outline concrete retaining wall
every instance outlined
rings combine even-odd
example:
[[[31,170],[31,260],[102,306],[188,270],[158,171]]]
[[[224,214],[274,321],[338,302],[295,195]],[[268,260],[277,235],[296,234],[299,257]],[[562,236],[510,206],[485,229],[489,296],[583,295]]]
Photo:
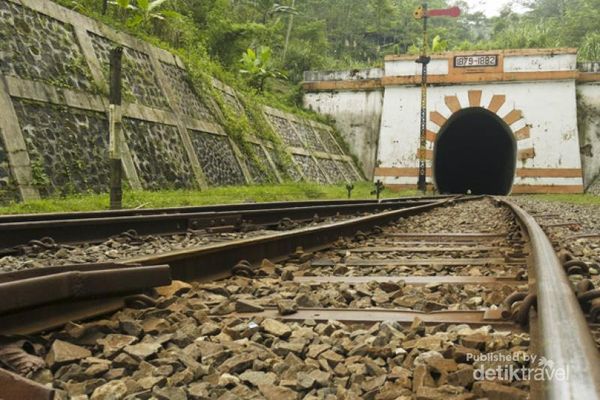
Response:
[[[361,165],[362,171],[367,178],[372,179],[374,170],[377,165],[377,152],[383,102],[383,88],[378,85],[383,75],[383,70],[379,68],[361,70],[335,71],[308,71],[304,73],[305,88],[312,82],[330,82],[334,84],[338,82],[347,82],[356,84],[351,90],[344,88],[328,91],[317,91],[305,90],[304,101],[305,107],[332,118],[338,131],[342,137],[349,145],[352,153],[356,155]],[[372,83],[376,83],[373,88],[368,85]]]
[[[108,187],[108,81],[108,61],[110,49],[117,45],[124,46],[123,71],[123,122],[125,143],[122,156],[126,181],[133,189],[194,188],[221,185],[275,182],[290,179],[332,183],[362,179],[359,172],[337,142],[331,127],[270,108],[263,110],[279,138],[274,143],[264,138],[251,137],[243,143],[233,141],[221,124],[223,112],[208,95],[200,95],[191,82],[181,60],[172,54],[129,36],[49,1],[29,0],[0,0],[0,166],[0,201],[37,198],[60,193],[106,191]],[[238,112],[245,112],[237,93],[222,83],[214,81],[226,104]]]
[[[578,115],[579,137],[584,175],[584,181],[587,188],[600,174],[600,83],[590,83],[586,84],[578,85],[577,89],[578,97]]]

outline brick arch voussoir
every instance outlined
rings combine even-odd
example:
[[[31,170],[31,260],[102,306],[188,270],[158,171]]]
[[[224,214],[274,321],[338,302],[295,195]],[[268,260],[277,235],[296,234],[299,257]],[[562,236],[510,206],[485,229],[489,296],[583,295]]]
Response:
[[[515,139],[517,142],[529,139],[531,126],[527,124],[520,128],[514,129],[517,122],[524,120],[524,116],[521,110],[514,108],[503,116],[498,113],[506,101],[506,95],[502,94],[493,94],[491,99],[488,105],[482,105],[482,90],[468,90],[468,104],[462,105],[457,95],[449,95],[444,97],[444,102],[451,115],[465,108],[481,107],[495,114],[507,124],[511,130]],[[438,110],[430,111],[429,120],[440,129],[445,125],[449,118],[446,118],[443,113]],[[535,150],[531,148],[519,150],[519,159],[524,160],[535,157]],[[437,133],[429,129],[426,132],[426,141],[433,145],[437,137]]]

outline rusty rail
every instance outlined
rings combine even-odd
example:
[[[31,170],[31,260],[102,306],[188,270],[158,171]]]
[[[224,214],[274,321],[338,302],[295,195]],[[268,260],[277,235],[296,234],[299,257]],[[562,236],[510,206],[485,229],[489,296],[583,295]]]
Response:
[[[167,285],[171,283],[170,269],[168,265],[160,265],[158,266],[136,267],[129,267],[117,269],[90,271],[85,272],[77,271],[64,272],[50,275],[17,280],[0,284],[0,314],[16,311],[26,308],[72,299],[87,299],[125,294],[138,292],[148,288]]]
[[[54,400],[56,391],[43,385],[13,373],[0,368],[0,387],[2,391],[0,399],[5,400],[23,400],[27,399],[44,400]]]
[[[118,263],[104,262],[102,263],[70,264],[68,265],[42,267],[40,268],[30,268],[22,270],[0,273],[0,284],[3,283],[26,279],[40,277],[62,273],[75,271],[84,272],[117,269],[128,267],[140,266],[138,265],[126,264]]]
[[[311,219],[316,215],[322,218],[343,214],[351,214],[359,212],[376,212],[386,208],[393,209],[431,203],[433,199],[415,199],[411,198],[380,201],[346,201],[310,202],[306,203],[294,202],[288,204],[270,203],[255,205],[244,205],[198,208],[161,209],[150,211],[103,212],[64,214],[47,214],[43,217],[29,216],[20,218],[16,216],[0,217],[0,248],[9,253],[19,251],[15,247],[25,245],[32,240],[38,240],[45,237],[51,237],[56,243],[72,243],[98,241],[133,229],[140,235],[185,233],[188,229],[198,229],[227,226],[238,227],[245,223],[271,226],[276,225],[284,218],[301,221]]]
[[[259,262],[265,258],[275,260],[285,257],[294,252],[299,246],[308,251],[314,251],[328,247],[341,237],[351,237],[359,231],[368,231],[378,225],[383,225],[396,220],[401,217],[413,215],[444,205],[457,199],[447,198],[429,204],[383,212],[353,219],[324,225],[307,227],[300,229],[252,238],[238,240],[160,254],[151,256],[138,257],[122,262],[142,265],[167,264],[171,265],[173,278],[181,280],[212,279],[228,276],[232,267],[242,260],[246,260],[252,263]]]
[[[535,291],[537,295],[537,313],[531,319],[539,336],[538,344],[541,355],[554,362],[554,366],[566,368],[567,373],[566,379],[547,379],[542,384],[543,398],[556,400],[573,399],[600,399],[600,358],[589,328],[569,281],[549,239],[534,219],[521,208],[508,200],[500,200],[512,209],[529,236],[532,253],[535,276]]]
[[[166,265],[140,267],[115,264],[83,264],[79,266],[51,267],[12,273],[0,274],[0,334],[5,335],[34,333],[60,326],[69,321],[80,320],[115,311],[126,305],[126,295],[139,293],[154,287],[167,285],[171,283],[170,267]]]
[[[14,214],[0,215],[0,224],[12,222],[28,222],[52,220],[56,221],[61,220],[68,220],[90,218],[110,218],[128,216],[138,216],[147,215],[210,212],[239,211],[245,211],[284,208],[300,207],[346,205],[365,203],[378,203],[377,200],[362,199],[350,200],[312,200],[300,201],[268,202],[225,204],[177,207],[128,209],[55,213]],[[379,203],[387,203],[400,201],[407,202],[418,202],[430,200],[437,200],[454,196],[423,196],[382,199]]]

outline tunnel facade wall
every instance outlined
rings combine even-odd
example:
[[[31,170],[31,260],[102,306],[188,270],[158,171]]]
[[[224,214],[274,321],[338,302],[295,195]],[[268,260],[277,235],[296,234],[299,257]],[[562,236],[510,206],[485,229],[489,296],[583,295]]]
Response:
[[[203,188],[209,186],[306,180],[323,183],[347,182],[361,179],[361,173],[345,150],[331,126],[268,107],[261,109],[266,132],[260,137],[227,131],[224,114],[227,109],[241,115],[247,113],[243,97],[231,88],[216,80],[203,89],[193,83],[181,59],[172,54],[49,1],[29,0],[0,0],[0,156],[0,202],[43,197],[57,194],[107,191],[109,182],[108,159],[108,65],[110,48],[123,45],[123,140],[122,157],[126,184],[135,189],[170,189]]]
[[[495,109],[501,100],[505,100],[494,113],[503,119],[512,114],[507,122],[517,143],[517,161],[513,192],[544,191],[555,185],[563,186],[563,190],[582,191],[581,165],[577,132],[577,117],[574,102],[564,101],[575,96],[575,83],[566,81],[547,83],[470,85],[458,86],[438,86],[430,88],[430,117],[428,123],[427,157],[430,173],[433,159],[436,135],[451,115],[460,109],[470,107],[469,97],[480,97],[479,102],[472,104],[479,107]],[[387,184],[402,187],[414,184],[416,171],[409,168],[418,166],[420,120],[419,115],[420,89],[413,87],[386,88],[386,100],[383,111],[378,158],[382,163],[374,174]],[[546,176],[554,173],[555,175],[565,172],[569,177]],[[429,173],[428,182],[433,183],[433,175]],[[547,94],[544,96],[535,96],[535,92]],[[445,101],[451,102],[453,109],[449,108]],[[522,117],[517,119],[519,112]]]
[[[575,49],[528,49],[524,50],[457,52],[433,55],[429,68],[427,151],[423,154],[427,160],[429,185],[435,185],[432,169],[436,136],[447,120],[457,111],[470,107],[481,107],[494,113],[508,125],[516,142],[516,166],[512,193],[581,193],[598,173],[598,162],[585,154],[600,142],[597,136],[597,118],[582,119],[585,104],[592,111],[586,115],[597,113],[598,107],[600,73],[588,68],[578,69]],[[345,101],[353,92],[356,99],[366,92],[383,90],[383,97],[373,180],[381,180],[390,188],[415,188],[418,176],[420,116],[420,65],[415,63],[415,56],[388,56],[378,75],[365,76],[355,71],[352,78],[325,74],[319,81],[317,73],[308,74],[304,87],[307,93],[304,102],[337,118],[355,109],[355,104]],[[460,64],[473,61],[484,63],[478,67]]]

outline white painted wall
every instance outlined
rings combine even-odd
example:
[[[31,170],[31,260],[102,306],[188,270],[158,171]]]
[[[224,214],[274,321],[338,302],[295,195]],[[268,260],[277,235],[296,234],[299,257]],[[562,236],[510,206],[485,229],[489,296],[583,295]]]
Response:
[[[356,155],[361,162],[364,174],[371,180],[375,166],[383,99],[383,91],[348,91],[308,93],[304,94],[304,106],[321,114],[330,116],[334,119],[336,127],[344,139],[349,145],[352,154]]]
[[[581,151],[581,155],[584,172],[584,184],[586,187],[592,183],[594,179],[600,174],[600,83],[590,83],[586,84],[581,84],[577,86],[579,113],[579,132]]]
[[[430,87],[428,91],[428,111],[437,111],[448,118],[451,114],[444,101],[445,96],[456,95],[464,108],[468,105],[468,90],[482,90],[481,104],[486,107],[494,94],[506,94],[506,101],[497,114],[502,117],[514,109],[521,109],[525,119],[512,125],[514,131],[527,124],[531,126],[531,138],[517,143],[519,149],[534,147],[536,154],[535,158],[517,162],[517,168],[580,168],[579,145],[577,130],[577,118],[575,98],[575,82],[571,81],[563,81],[503,83],[478,85],[440,86]],[[420,103],[420,91],[418,87],[399,86],[386,88],[381,125],[378,159],[382,167],[418,167],[417,153],[420,127],[419,115]],[[513,184],[567,184],[565,178],[517,178]],[[408,183],[392,177],[385,177],[383,183]],[[436,133],[440,128],[428,120],[428,128]],[[581,178],[571,178],[568,184],[581,184]]]
[[[415,62],[418,57],[416,55],[414,60],[403,60],[387,61],[385,64],[385,76],[406,76],[421,75],[422,65]],[[428,74],[437,75],[448,74],[449,71],[448,66],[448,59],[432,59],[428,66]]]
[[[576,69],[576,55],[572,54],[560,54],[556,55],[522,56],[506,56],[504,59],[504,72],[527,72],[550,71],[571,71]]]

